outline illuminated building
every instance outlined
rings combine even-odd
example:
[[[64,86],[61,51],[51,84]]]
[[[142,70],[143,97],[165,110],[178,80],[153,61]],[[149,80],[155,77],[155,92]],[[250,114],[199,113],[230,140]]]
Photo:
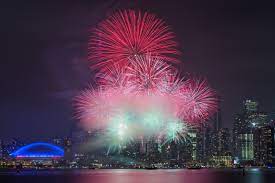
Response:
[[[248,99],[243,102],[245,111],[247,113],[253,113],[258,111],[258,107],[259,103],[256,101],[249,99]]]
[[[229,146],[230,144],[230,134],[228,129],[226,128],[220,128],[217,133],[214,133],[214,139],[213,137],[214,142],[212,142],[213,147],[211,148],[214,148],[212,152],[212,156],[209,158],[210,162],[210,165],[214,167],[232,167],[232,158]]]
[[[9,155],[12,156],[10,157],[17,158],[36,159],[59,158],[63,158],[64,156],[64,150],[61,148],[52,144],[40,142],[36,142],[38,143],[34,143],[21,147]]]
[[[208,158],[211,158],[213,156],[218,156],[219,138],[218,140],[219,136],[218,135],[218,131],[214,131],[216,130],[210,132],[209,143],[209,151]]]
[[[262,165],[266,163],[270,162],[270,154],[272,151],[271,130],[267,126],[267,116],[264,112],[259,112],[259,105],[257,101],[249,100],[245,100],[243,103],[243,113],[236,115],[234,123],[233,133],[233,137],[234,155],[242,162],[246,164],[245,161],[251,164]]]
[[[261,166],[269,164],[273,163],[272,162],[272,128],[269,126],[263,126],[265,127],[256,128],[254,131],[254,152],[255,164]]]
[[[218,155],[224,156],[229,154],[230,152],[229,146],[230,142],[230,136],[229,129],[225,128],[221,128],[220,130],[219,128],[218,135],[218,139],[217,137],[218,142],[217,145]]]
[[[213,119],[209,121],[210,125],[210,126],[206,128],[204,138],[205,145],[204,146],[204,150],[203,157],[205,158],[205,162],[207,162],[212,159],[213,156],[217,156],[220,155],[219,150],[219,148],[221,148],[220,138],[219,137],[219,133],[221,126],[222,119],[221,116],[221,110],[219,109],[213,117]],[[223,142],[222,144],[224,145]]]
[[[197,135],[196,131],[192,131],[194,132],[189,132],[188,135],[189,139],[191,143],[191,154],[192,160],[197,160]]]
[[[246,118],[245,114],[238,114],[235,118],[233,130],[233,150],[235,157],[236,157],[243,163],[245,163],[247,161],[251,162],[254,158],[253,141],[253,134],[251,130],[251,128]]]
[[[63,159],[64,155],[64,150],[58,146],[48,143],[40,142],[36,142],[38,143],[32,143],[19,148],[10,154],[10,156],[16,161],[10,161],[14,163],[16,162],[22,164],[24,168],[25,167],[31,168],[40,166],[47,167],[51,167],[60,163],[59,161]]]
[[[228,155],[226,156],[213,156],[210,161],[211,161],[212,166],[215,167],[232,167],[232,156]]]
[[[247,134],[239,134],[237,138],[239,143],[239,152],[240,152],[239,156],[242,162],[243,161],[253,161],[254,159],[254,151],[253,138],[253,134],[251,133]]]
[[[259,128],[263,127],[267,125],[267,121],[268,121],[267,119],[268,117],[265,113],[261,112],[254,112],[256,113],[251,113],[247,115],[245,120],[246,120],[248,124],[252,129]]]

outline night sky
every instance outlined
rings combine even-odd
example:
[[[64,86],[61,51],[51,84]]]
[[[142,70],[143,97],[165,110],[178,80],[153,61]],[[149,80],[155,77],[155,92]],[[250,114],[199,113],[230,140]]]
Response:
[[[0,138],[22,137],[27,138],[40,138],[58,136],[68,136],[77,123],[73,116],[72,98],[93,79],[93,73],[88,69],[87,54],[87,46],[89,30],[106,17],[116,10],[127,8],[145,10],[155,14],[166,21],[176,34],[183,54],[181,59],[184,71],[200,76],[206,77],[211,85],[222,98],[221,106],[222,116],[222,126],[231,128],[233,121],[233,115],[239,111],[243,99],[248,98],[259,100],[262,110],[268,112],[275,111],[275,53],[275,16],[274,5],[266,1],[251,1],[231,0],[199,1],[195,0],[189,1],[159,1],[155,0],[145,1],[106,1],[101,0],[70,3],[66,1],[61,2],[43,3],[35,1],[13,1],[8,4],[1,4],[0,12],[1,22],[1,70]]]

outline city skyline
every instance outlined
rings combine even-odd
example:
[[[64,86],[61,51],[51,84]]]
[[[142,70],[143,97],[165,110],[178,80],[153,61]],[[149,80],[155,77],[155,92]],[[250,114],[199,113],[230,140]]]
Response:
[[[189,167],[236,168],[246,166],[270,167],[274,164],[275,142],[275,129],[274,122],[268,120],[266,113],[259,111],[259,102],[251,100],[245,100],[242,104],[242,109],[235,116],[233,132],[227,128],[220,127],[219,123],[220,118],[218,114],[216,120],[209,124],[209,126],[195,127],[189,131],[181,142],[174,140],[168,142],[156,136],[146,137],[132,140],[131,143],[121,144],[121,147],[113,149],[106,143],[102,144],[105,130],[75,130],[70,137],[58,137],[45,139],[27,140],[22,138],[0,141],[0,158],[3,166],[10,166],[17,161],[21,161],[25,167],[32,166],[31,164],[41,160],[46,164],[43,166],[57,166],[73,168],[77,167],[82,168],[93,166],[100,168],[141,168],[155,166],[159,168],[191,168]],[[54,159],[53,164],[49,164],[49,159]]]

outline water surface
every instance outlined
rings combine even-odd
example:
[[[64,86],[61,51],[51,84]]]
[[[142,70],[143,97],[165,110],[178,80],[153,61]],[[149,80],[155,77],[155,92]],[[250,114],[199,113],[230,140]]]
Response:
[[[0,182],[7,183],[5,182],[48,183],[117,183],[185,183],[262,183],[260,182],[269,183],[275,183],[275,170],[268,170],[252,169],[246,170],[244,176],[242,170],[238,169],[231,170],[223,169],[208,169],[192,170],[182,169],[160,170],[136,170],[118,169],[116,170],[66,170],[68,171],[60,170],[45,171],[41,170],[23,171],[19,173],[12,171],[0,172]]]

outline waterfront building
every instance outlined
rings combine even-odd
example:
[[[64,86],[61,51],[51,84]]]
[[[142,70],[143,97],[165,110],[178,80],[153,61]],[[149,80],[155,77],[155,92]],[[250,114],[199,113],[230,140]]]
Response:
[[[231,155],[223,155],[225,156],[219,155],[221,156],[212,156],[212,158],[210,160],[211,166],[214,167],[225,167],[229,168],[233,166],[233,162],[232,157]]]
[[[191,144],[191,156],[193,161],[196,161],[197,159],[197,152],[198,148],[197,144],[198,146],[197,137],[197,131],[195,130],[188,132],[188,137]]]
[[[249,99],[246,100],[245,99],[243,103],[245,112],[249,114],[252,113],[256,112],[258,111],[259,103],[257,101]]]
[[[268,116],[264,113],[259,111],[259,105],[257,101],[250,100],[246,100],[242,103],[244,104],[243,109],[243,113],[236,115],[234,123],[233,132],[233,138],[234,154],[242,163],[246,164],[250,164],[262,166],[272,163],[272,129],[268,123]]]
[[[11,153],[8,155],[15,161],[11,161],[14,162],[19,163],[23,165],[23,167],[31,168],[36,167],[42,166],[47,167],[51,167],[55,165],[60,163],[60,161],[62,161],[64,157],[64,149],[58,146],[49,143],[41,142],[35,142],[37,143],[33,143],[23,146],[22,146]]]
[[[255,128],[253,133],[254,135],[254,156],[255,164],[259,166],[262,166],[267,165],[272,163],[272,140],[273,138],[272,133],[272,129],[269,125],[263,127],[257,128]]]
[[[218,130],[218,134],[217,141],[218,139],[217,148],[217,152],[218,150],[217,154],[221,156],[224,156],[230,154],[230,146],[229,148],[230,142],[230,136],[229,129],[227,128],[221,128]]]

